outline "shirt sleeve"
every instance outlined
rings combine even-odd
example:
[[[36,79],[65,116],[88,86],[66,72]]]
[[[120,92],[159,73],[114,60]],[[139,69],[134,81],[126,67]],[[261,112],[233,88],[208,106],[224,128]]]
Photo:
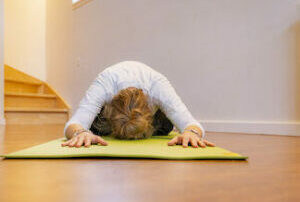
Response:
[[[107,100],[108,96],[108,90],[111,88],[108,76],[104,71],[100,73],[99,73],[97,77],[93,80],[92,84],[90,85],[83,98],[80,100],[79,105],[74,114],[70,119],[65,125],[64,130],[64,134],[66,138],[66,130],[70,124],[80,124],[83,128],[88,130],[90,127],[95,118],[100,111],[103,105]]]
[[[169,81],[164,75],[160,74],[159,79],[154,83],[152,88],[151,89],[152,93],[151,91],[153,97],[160,108],[170,120],[179,130],[182,133],[187,126],[192,125],[197,125],[202,131],[202,137],[206,136],[205,135],[205,131],[203,127],[192,115],[186,106],[182,101]]]

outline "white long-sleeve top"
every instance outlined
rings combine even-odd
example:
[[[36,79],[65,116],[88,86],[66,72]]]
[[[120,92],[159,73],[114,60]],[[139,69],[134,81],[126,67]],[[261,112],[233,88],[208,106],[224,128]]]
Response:
[[[64,133],[66,136],[66,130],[69,125],[74,123],[79,124],[85,129],[89,129],[93,121],[101,109],[105,102],[110,102],[112,99],[119,91],[128,87],[134,87],[142,89],[144,93],[148,95],[149,98],[148,103],[152,111],[153,116],[158,109],[161,109],[177,129],[182,133],[186,127],[193,124],[198,126],[201,128],[204,138],[205,132],[203,127],[191,114],[166,77],[145,64],[135,61],[124,61],[108,67],[98,74],[86,92],[74,114],[65,125],[64,129]]]

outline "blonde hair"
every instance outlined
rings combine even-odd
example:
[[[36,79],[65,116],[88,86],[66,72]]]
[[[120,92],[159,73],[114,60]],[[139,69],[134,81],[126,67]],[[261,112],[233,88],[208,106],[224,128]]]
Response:
[[[144,94],[142,90],[134,87],[130,87],[120,91],[117,95],[115,95],[110,103],[106,103],[104,108],[103,115],[109,121],[111,128],[112,133],[110,134],[113,136],[120,139],[139,139],[152,137],[151,136],[153,132],[153,128],[152,124],[153,118],[148,102],[148,96]]]

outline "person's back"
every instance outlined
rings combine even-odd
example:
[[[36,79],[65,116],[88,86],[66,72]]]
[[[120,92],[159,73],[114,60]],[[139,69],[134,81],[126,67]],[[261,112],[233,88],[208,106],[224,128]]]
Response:
[[[110,92],[114,95],[118,93],[119,91],[128,87],[135,87],[143,90],[144,92],[149,93],[150,90],[153,84],[162,77],[165,77],[161,74],[147,65],[143,63],[135,61],[124,61],[108,67],[101,72],[99,76],[105,75],[109,79],[111,87]]]

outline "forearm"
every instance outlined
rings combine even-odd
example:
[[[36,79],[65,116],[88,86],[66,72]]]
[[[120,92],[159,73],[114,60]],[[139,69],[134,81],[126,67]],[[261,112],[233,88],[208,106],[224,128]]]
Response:
[[[111,93],[106,89],[110,89],[109,75],[104,76],[104,72],[101,72],[94,80],[85,93],[85,96],[80,100],[79,105],[75,112],[71,118],[66,124],[64,128],[64,133],[65,137],[69,139],[72,138],[72,134],[76,131],[82,129],[86,129],[90,128],[92,123],[106,101],[111,99]]]
[[[74,133],[79,130],[84,129],[80,124],[70,124],[67,128],[65,133],[65,137],[67,137],[67,139],[71,139],[72,138]]]

